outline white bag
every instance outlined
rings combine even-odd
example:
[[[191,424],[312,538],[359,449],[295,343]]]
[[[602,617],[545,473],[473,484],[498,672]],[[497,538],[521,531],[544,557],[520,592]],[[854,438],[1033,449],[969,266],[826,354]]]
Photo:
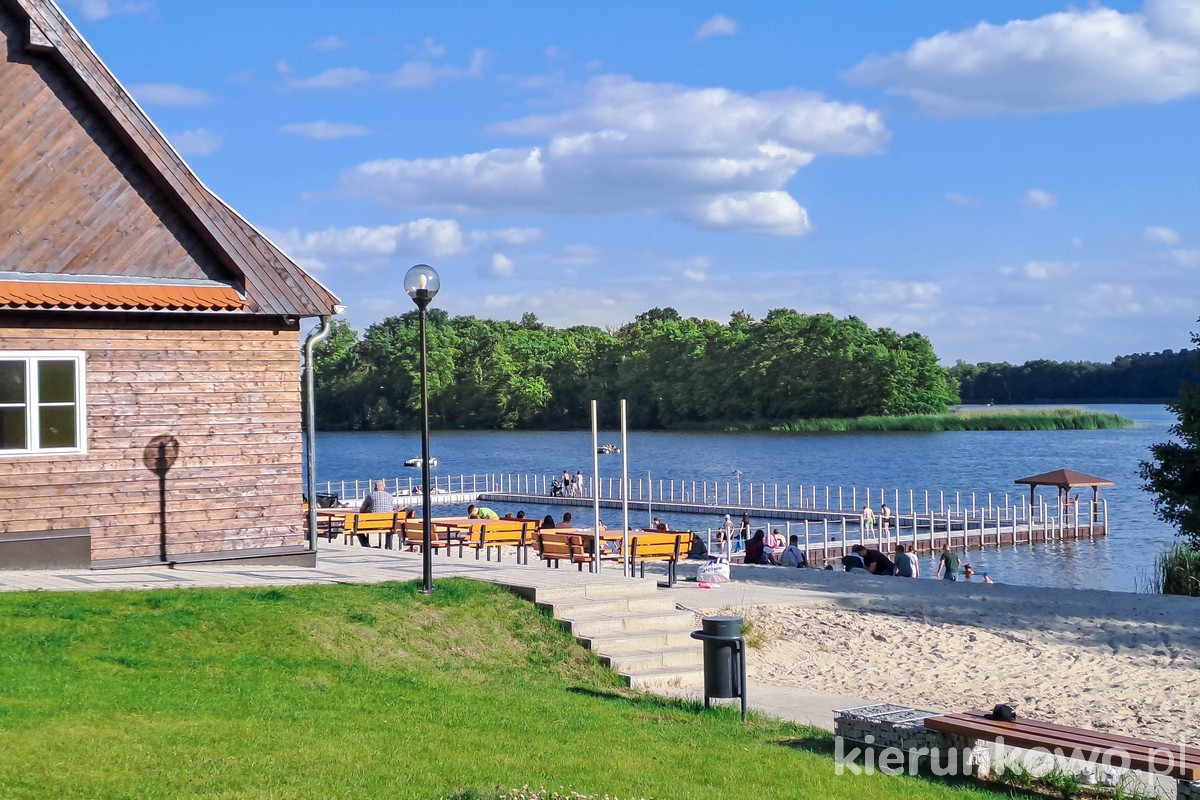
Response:
[[[710,559],[708,563],[702,565],[698,568],[697,581],[701,583],[718,584],[727,582],[730,578],[730,567],[728,562],[724,556],[718,556]]]

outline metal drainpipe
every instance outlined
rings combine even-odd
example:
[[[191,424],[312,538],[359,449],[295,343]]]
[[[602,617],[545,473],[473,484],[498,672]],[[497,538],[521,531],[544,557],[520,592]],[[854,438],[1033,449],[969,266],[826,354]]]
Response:
[[[304,429],[306,456],[306,493],[309,499],[307,521],[309,548],[315,552],[318,546],[317,535],[316,495],[315,418],[313,351],[315,345],[325,339],[331,331],[331,316],[325,315],[320,317],[320,328],[311,333],[307,338],[304,345],[304,367],[306,387],[306,401],[304,405]]]

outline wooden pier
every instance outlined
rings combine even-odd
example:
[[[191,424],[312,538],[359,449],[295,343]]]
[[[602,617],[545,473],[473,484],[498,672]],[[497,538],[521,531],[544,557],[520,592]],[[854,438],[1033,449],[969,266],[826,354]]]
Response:
[[[892,555],[897,544],[912,545],[919,554],[937,553],[946,544],[956,551],[1104,537],[1108,532],[1107,500],[1082,500],[1030,503],[1023,492],[986,494],[849,487],[829,487],[666,480],[629,482],[627,500],[621,496],[620,480],[612,479],[600,483],[599,507],[618,510],[626,504],[630,510],[647,516],[700,515],[713,517],[713,526],[695,532],[706,542],[709,552],[717,552],[718,529],[725,514],[737,521],[747,513],[754,528],[778,528],[786,539],[795,534],[811,565],[838,563],[855,543]],[[596,503],[590,482],[575,493],[552,493],[552,477],[543,475],[489,474],[483,475],[439,476],[434,480],[433,501],[436,505],[483,503],[498,505],[534,505],[590,508]],[[411,478],[388,481],[398,505],[420,505],[420,487]],[[325,484],[325,491],[355,502],[367,491],[368,480]],[[889,504],[892,514],[888,531],[882,531],[878,517],[883,503]],[[870,504],[877,517],[875,526],[865,525],[860,504]]]

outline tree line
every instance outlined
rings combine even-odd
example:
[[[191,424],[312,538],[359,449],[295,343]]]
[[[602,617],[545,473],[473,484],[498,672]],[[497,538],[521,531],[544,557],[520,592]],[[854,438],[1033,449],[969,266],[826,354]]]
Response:
[[[584,325],[554,329],[527,312],[519,322],[487,320],[430,309],[427,322],[430,423],[439,428],[492,429],[582,428],[590,424],[590,400],[597,399],[610,415],[621,397],[628,399],[629,425],[645,430],[828,417],[885,416],[942,412],[958,401],[957,385],[924,335],[872,328],[853,316],[841,319],[829,314],[804,315],[789,309],[771,310],[761,321],[738,311],[726,323],[682,317],[674,308],[654,308],[612,331]],[[314,350],[317,425],[325,430],[387,430],[416,428],[420,424],[419,317],[415,311],[370,325],[361,336],[343,320],[334,321],[331,335]]]
[[[1093,362],[1034,360],[1017,366],[1006,362],[970,364],[959,361],[949,370],[959,385],[961,401],[965,403],[1015,403],[1101,401],[1151,401],[1168,402],[1178,397],[1183,383],[1195,379],[1200,350],[1186,348],[1176,352],[1168,349],[1157,353],[1144,353],[1117,357],[1109,364]]]

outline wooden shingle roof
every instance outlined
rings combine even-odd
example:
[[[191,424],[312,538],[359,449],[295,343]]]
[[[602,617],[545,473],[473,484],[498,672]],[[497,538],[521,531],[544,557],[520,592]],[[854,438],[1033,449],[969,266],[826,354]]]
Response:
[[[242,313],[304,317],[333,314],[339,300],[201,182],[51,0],[0,0],[0,45],[7,37],[9,57],[0,51],[0,115],[0,160],[8,159],[0,184],[0,223],[12,228],[0,232],[0,283],[8,273],[53,273],[57,279],[86,284],[92,274],[112,275],[136,284],[157,279],[211,281],[213,294],[227,298],[213,306]],[[27,142],[30,130],[59,138],[36,148]],[[135,210],[114,209],[112,197],[119,195]],[[227,284],[237,284],[242,292],[229,291]],[[155,300],[135,307],[154,308]],[[61,282],[54,291],[65,292]]]

